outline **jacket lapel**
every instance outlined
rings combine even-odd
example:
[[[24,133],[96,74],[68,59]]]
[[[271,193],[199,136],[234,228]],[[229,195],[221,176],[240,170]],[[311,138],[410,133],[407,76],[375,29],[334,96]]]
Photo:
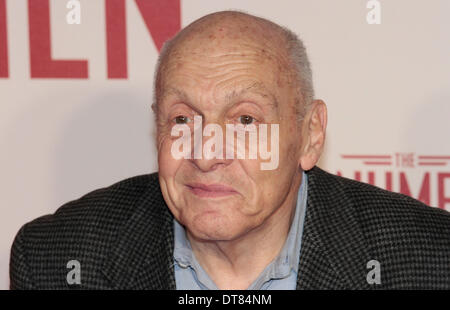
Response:
[[[123,226],[103,269],[104,275],[108,278],[114,289],[175,289],[175,282],[173,266],[173,218],[164,201],[160,191],[157,175],[154,179],[149,181],[150,185],[144,194],[136,202],[135,209],[131,216]]]
[[[333,176],[317,167],[308,171],[308,193],[306,213],[297,283],[297,289],[367,289],[372,287],[365,282],[368,271],[365,266],[370,259],[367,250],[367,245],[356,218],[355,206],[347,195],[343,179]]]

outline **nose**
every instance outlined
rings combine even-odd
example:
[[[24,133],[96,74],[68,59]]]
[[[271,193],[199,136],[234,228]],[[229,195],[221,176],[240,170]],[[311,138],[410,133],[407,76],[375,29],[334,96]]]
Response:
[[[206,124],[204,128],[198,128],[194,131],[193,144],[194,146],[191,153],[191,161],[197,168],[203,172],[213,171],[221,167],[223,168],[229,165],[233,162],[233,159],[227,158],[226,145],[226,137],[224,127],[212,123],[210,124]]]
[[[222,167],[222,168],[229,165],[232,161],[232,159],[217,159],[213,158],[215,159],[193,159],[192,161],[198,169],[202,171],[202,172],[206,172],[213,171]]]

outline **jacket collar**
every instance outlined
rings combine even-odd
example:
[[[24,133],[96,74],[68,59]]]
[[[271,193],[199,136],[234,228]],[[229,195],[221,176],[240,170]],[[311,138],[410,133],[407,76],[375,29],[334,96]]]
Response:
[[[330,289],[369,288],[366,282],[367,269],[366,265],[370,258],[367,251],[367,245],[357,220],[355,206],[347,193],[343,179],[330,174],[316,167],[308,171],[308,197],[304,230],[302,240],[302,245],[297,283],[297,289],[318,289],[325,288]]]
[[[297,283],[297,289],[306,289],[369,288],[365,281],[367,272],[366,265],[370,258],[367,252],[367,246],[355,215],[355,206],[347,195],[342,179],[325,172],[317,167],[308,171],[308,196]],[[173,217],[164,201],[161,193],[157,174],[152,174],[149,180],[149,189],[136,201],[135,210],[123,226],[102,271],[116,289],[175,289],[175,280],[173,262],[174,237],[173,232]],[[323,266],[316,266],[321,262]]]

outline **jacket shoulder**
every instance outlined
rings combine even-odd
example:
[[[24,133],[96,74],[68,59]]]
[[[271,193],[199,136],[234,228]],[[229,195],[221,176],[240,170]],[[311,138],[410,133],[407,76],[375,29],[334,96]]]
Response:
[[[154,173],[127,178],[109,186],[92,191],[77,199],[66,203],[56,210],[54,214],[42,216],[22,226],[15,238],[11,251],[10,270],[11,288],[39,288],[50,289],[68,287],[65,282],[66,264],[73,259],[78,259],[86,267],[83,271],[85,275],[95,279],[99,278],[97,272],[104,260],[108,256],[112,242],[118,237],[121,228],[133,213],[137,201],[144,195],[161,196],[159,187],[158,174]],[[99,286],[93,288],[102,287],[98,282]],[[160,201],[159,198],[153,201]]]
[[[381,227],[401,227],[412,230],[423,230],[430,234],[438,234],[450,239],[450,213],[444,210],[429,206],[420,201],[406,195],[389,191],[370,184],[331,174],[320,169],[316,168],[316,172],[324,182],[330,185],[337,184],[343,189],[343,193],[347,196],[354,205],[354,209],[363,227],[367,227],[371,224]]]
[[[320,171],[319,173],[326,183],[336,185],[342,188],[342,194],[347,196],[352,205],[353,213],[356,218],[365,241],[365,245],[372,258],[380,262],[382,273],[382,283],[391,288],[422,288],[449,289],[450,283],[450,213],[444,210],[429,206],[417,200],[405,195],[388,191],[375,186]]]
[[[369,184],[337,176],[344,185],[346,193],[350,196],[356,207],[356,210],[362,221],[368,221],[381,218],[384,220],[380,224],[398,226],[402,224],[406,227],[438,232],[448,233],[450,228],[450,213],[439,208],[431,207],[420,201],[404,194],[392,192]]]
[[[132,212],[136,201],[140,196],[149,191],[153,193],[157,194],[159,190],[158,173],[152,173],[131,177],[117,182],[109,186],[94,190],[77,199],[67,202],[56,210],[54,214],[46,215],[38,218],[25,225],[28,231],[32,231],[42,226],[48,227],[49,225],[60,223],[65,225],[87,223],[93,224],[97,221],[114,222],[120,222],[126,219]]]

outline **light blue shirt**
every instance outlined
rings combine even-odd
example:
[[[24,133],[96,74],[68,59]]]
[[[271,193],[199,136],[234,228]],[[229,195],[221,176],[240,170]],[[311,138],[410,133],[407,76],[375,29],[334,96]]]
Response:
[[[253,283],[247,288],[250,290],[296,290],[298,267],[299,263],[302,235],[307,202],[307,176],[303,171],[302,183],[299,189],[295,213],[286,241],[279,255],[267,266]],[[174,266],[176,285],[177,290],[217,290],[218,288],[198,262],[193,253],[189,240],[187,239],[185,229],[178,221],[174,220]]]

